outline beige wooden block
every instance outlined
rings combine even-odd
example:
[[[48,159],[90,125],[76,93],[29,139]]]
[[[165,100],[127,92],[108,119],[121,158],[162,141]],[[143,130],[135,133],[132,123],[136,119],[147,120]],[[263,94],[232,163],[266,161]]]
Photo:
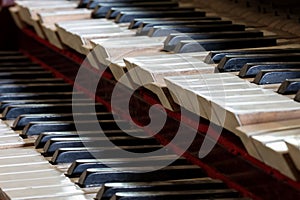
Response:
[[[131,89],[135,88],[135,84],[132,79],[132,75],[127,69],[124,62],[122,61],[118,61],[109,64],[109,68],[111,71],[115,79],[120,83],[124,85],[130,89]]]
[[[157,95],[158,98],[163,107],[171,111],[174,111],[178,109],[178,106],[176,106],[168,90],[165,86],[166,85],[161,85],[158,83],[148,83],[150,84],[145,84],[144,87],[152,92]]]
[[[47,26],[46,24],[42,24],[41,26],[46,39],[53,45],[60,49],[64,49],[64,45],[62,44],[61,40],[58,35],[56,30],[51,27]]]
[[[169,81],[168,77],[165,78],[165,79],[167,86],[167,87],[172,98],[174,102],[186,109],[192,112],[195,112],[195,110],[191,104],[189,99],[185,100],[185,97],[187,97],[185,89],[179,85],[173,84],[173,82]],[[192,99],[190,100],[197,100],[197,99],[190,98]],[[196,96],[194,97],[196,98]],[[200,110],[199,108],[198,110]]]
[[[289,130],[275,132],[271,132],[264,134],[253,136],[251,137],[252,141],[260,155],[263,161],[267,164],[273,167],[294,180],[298,180],[298,173],[295,169],[294,163],[292,163],[289,157],[288,153],[288,149],[284,141],[283,140],[290,137],[296,135],[294,134],[299,135],[298,131],[294,129]]]
[[[286,144],[288,148],[289,155],[290,155],[297,169],[300,170],[300,158],[299,160],[300,152],[300,139],[299,135],[295,135],[297,136],[286,138],[284,139]],[[299,132],[300,128],[297,128],[298,132]]]
[[[293,119],[295,120],[283,120],[279,122],[258,123],[258,124],[249,125],[238,127],[234,133],[240,138],[247,150],[249,154],[253,156],[258,159],[262,160],[250,138],[251,137],[257,135],[265,134],[270,132],[283,131],[289,130],[292,129],[296,129],[300,127],[300,124],[298,119]]]
[[[21,19],[19,14],[20,10],[20,7],[18,6],[12,6],[14,7],[10,7],[9,10],[13,19],[15,23],[19,29],[23,29],[25,26],[24,22]]]

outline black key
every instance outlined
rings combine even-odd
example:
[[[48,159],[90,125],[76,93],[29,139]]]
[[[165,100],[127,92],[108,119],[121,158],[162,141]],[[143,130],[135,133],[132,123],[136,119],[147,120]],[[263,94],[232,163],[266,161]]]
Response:
[[[21,52],[17,51],[0,51],[0,55],[1,57],[4,56],[21,56],[22,55]]]
[[[72,98],[73,94],[75,99],[79,98],[78,99],[82,98],[86,98],[86,96],[82,93],[63,92],[51,92],[53,93],[46,92],[42,92],[38,93],[38,92],[36,93],[10,93],[0,94],[0,101],[9,100],[23,100],[42,99],[54,99],[58,97],[63,98]]]
[[[221,18],[219,17],[196,17],[182,16],[182,17],[164,18],[136,18],[130,22],[129,29],[135,29],[139,27],[143,22],[153,21],[183,21],[200,20],[221,20]]]
[[[23,66],[19,66],[17,63],[17,66],[16,66],[0,67],[0,72],[19,72],[23,71],[21,72],[36,71],[40,71],[44,69],[39,66],[26,66],[26,68]]]
[[[72,164],[68,169],[67,173],[66,174],[70,177],[77,177],[81,175],[84,171],[90,168],[99,168],[112,167],[117,168],[122,166],[123,167],[137,167],[142,165],[144,166],[148,166],[152,165],[152,166],[157,162],[169,160],[173,160],[177,158],[173,155],[162,155],[164,156],[148,157],[144,156],[146,157],[138,158],[139,159],[134,158],[112,159],[114,158],[108,159],[99,159],[101,160],[93,159],[89,159],[77,160],[74,162]],[[179,158],[170,165],[180,165],[187,164],[187,160],[183,158]]]
[[[244,65],[241,69],[239,73],[239,77],[245,78],[248,77],[254,77],[262,70],[282,69],[300,69],[300,62],[290,63],[292,62],[281,62],[267,63],[269,62],[263,63],[263,62],[261,63],[248,63]]]
[[[200,33],[211,32],[220,31],[218,32],[225,31],[243,31],[245,30],[245,26],[244,25],[234,24],[222,24],[220,25],[198,25],[174,26],[156,26],[152,27],[149,31],[148,36],[155,37],[167,36],[172,33],[179,33],[177,32],[184,33]]]
[[[61,148],[56,151],[53,156],[51,160],[52,165],[53,164],[64,163],[71,163],[79,159],[95,159],[95,157],[103,159],[104,158],[110,158],[113,154],[115,158],[119,158],[118,157],[119,148],[121,148],[125,150],[137,153],[144,153],[157,150],[163,146],[159,145],[154,145],[150,146],[146,145],[148,146],[128,146],[123,147],[103,148],[105,147],[99,148],[90,148],[85,147],[71,148]]]
[[[69,103],[75,102],[78,103],[86,103],[90,102],[90,99],[78,99],[74,100],[70,99],[41,99],[43,100],[38,99],[36,100],[5,100],[1,102],[0,103],[0,111],[2,112],[6,107],[14,105],[18,105],[35,104],[52,104]]]
[[[148,35],[149,32],[152,27],[157,26],[176,26],[183,25],[181,26],[192,25],[215,25],[228,24],[232,24],[232,22],[231,21],[213,20],[192,20],[188,21],[149,21],[145,23],[145,22],[142,23],[136,33],[137,37],[138,36]]]
[[[55,92],[57,91],[64,92],[72,91],[72,87],[73,88],[70,84],[64,83],[37,83],[35,84],[9,84],[1,85],[0,88],[0,93],[10,93],[29,92],[42,92],[46,90],[48,91],[46,92]]]
[[[114,19],[122,12],[144,12],[142,11],[153,12],[151,11],[155,12],[159,11],[163,12],[172,10],[173,11],[181,11],[190,12],[195,10],[191,8],[182,8],[174,7],[164,6],[162,7],[149,7],[149,9],[148,9],[144,7],[124,7],[120,8],[112,7],[108,12],[106,16],[107,19]]]
[[[300,90],[299,90],[296,95],[294,99],[295,101],[300,102]]]
[[[258,73],[253,82],[260,85],[267,84],[271,84],[280,83],[286,80],[287,79],[295,79],[300,78],[300,70],[294,70],[288,69],[286,70],[262,70],[262,71]]]
[[[23,130],[22,131],[21,136],[24,137],[35,135],[38,135],[43,132],[58,131],[76,131],[76,127],[74,122],[72,121],[46,121],[44,122],[31,122],[25,126]],[[116,124],[116,120],[101,120],[97,121],[77,121],[76,124],[81,126],[82,130],[84,128],[85,131],[89,131],[94,123],[99,123],[102,129],[105,130],[111,129],[112,130],[118,130],[119,126]],[[117,120],[117,122],[128,129],[132,127],[127,121],[119,120]]]
[[[148,182],[132,182],[110,183],[106,183],[98,192],[96,198],[97,200],[101,200],[101,198],[110,198],[118,192],[128,192],[151,191],[178,191],[197,190],[214,189],[218,189],[227,188],[225,184],[221,181],[204,177],[206,178],[199,178],[183,180],[170,180],[166,181]]]
[[[18,116],[15,120],[12,127],[14,129],[23,129],[27,124],[31,122],[35,122],[40,121],[38,122],[45,121],[73,121],[73,115],[76,115],[76,119],[79,120],[86,121],[91,120],[94,118],[95,114],[99,120],[104,120],[113,119],[113,117],[111,113],[107,112],[103,112],[101,113],[95,113],[97,114],[91,113],[77,113],[71,114],[73,113],[63,114],[27,114]]]
[[[127,145],[128,146],[149,145],[156,145],[158,144],[154,138],[150,138],[140,139],[128,136],[126,137],[107,137],[103,135],[102,137],[95,134],[95,135],[87,137],[79,137],[71,138],[73,137],[63,138],[52,138],[48,140],[44,147],[44,155],[53,155],[56,150],[60,148],[82,147],[83,147],[88,144],[89,147],[105,147],[108,143],[107,141],[108,139],[117,146],[123,146]]]
[[[41,66],[37,64],[30,61],[15,62],[13,61],[7,61],[5,62],[0,62],[0,68],[5,67],[3,68],[10,67],[22,67],[20,66],[26,67],[35,66],[39,66],[39,67]]]
[[[248,63],[263,62],[300,62],[300,53],[292,53],[288,54],[260,54],[240,55],[226,55],[221,61],[218,65],[217,68],[222,72],[239,71],[244,65]]]
[[[147,199],[156,200],[167,200],[176,199],[180,200],[195,199],[220,199],[233,198],[240,197],[239,193],[236,191],[232,189],[211,189],[213,190],[208,189],[206,190],[202,190],[180,191],[176,191],[148,192],[119,192],[114,195],[111,199],[112,200],[149,200]]]
[[[263,49],[237,50],[227,50],[215,51],[211,51],[205,60],[206,63],[218,63],[227,55],[240,55],[259,54],[275,54],[294,53],[300,53],[300,49],[299,48],[283,49],[275,49],[271,48],[273,49]]]
[[[35,147],[36,149],[41,148],[43,148],[47,142],[49,140],[53,138],[60,138],[75,137],[79,137],[79,136],[76,131],[68,131],[70,132],[64,131],[66,132],[44,132],[38,135],[37,139],[35,141]]]
[[[148,135],[143,131],[138,129],[118,130],[113,130],[109,129],[111,130],[93,131],[81,131],[80,134],[81,138],[83,136],[94,136],[98,134],[100,136],[104,134],[107,137],[119,137],[128,136],[128,134],[132,135],[132,136],[141,138],[142,137],[148,137]],[[43,148],[46,142],[52,138],[69,137],[79,137],[77,131],[69,131],[67,132],[44,132],[38,135],[37,139],[35,141],[35,147],[38,148]]]
[[[5,56],[1,56],[0,59],[0,63],[5,62],[11,62],[16,63],[16,66],[18,62],[26,62],[30,61],[29,58],[28,58],[23,55],[7,55]]]
[[[144,8],[151,7],[157,7],[166,5],[169,7],[173,7],[178,6],[178,3],[174,2],[166,1],[160,1],[162,2],[157,1],[153,2],[149,1],[142,1],[144,2],[138,1],[134,1],[130,0],[132,1],[127,1],[123,3],[119,2],[103,3],[98,3],[98,4],[95,8],[92,13],[92,18],[102,18],[106,16],[106,15],[112,7],[119,8],[117,7],[123,8],[121,7],[126,7],[130,6],[135,7],[140,7]]]
[[[84,142],[86,143],[93,142],[89,140],[87,142],[85,139],[78,137],[72,138],[74,137],[68,137],[66,138],[52,138],[46,142],[46,143],[43,149],[43,153],[41,153],[45,156],[52,156],[57,149],[62,148],[68,148],[81,147],[85,147]]]
[[[195,40],[206,39],[219,39],[224,38],[222,39],[229,38],[248,38],[261,37],[263,36],[263,32],[253,31],[224,31],[220,32],[216,32],[198,33],[173,33],[167,36],[167,37],[164,43],[164,50],[169,51],[173,51],[176,46],[180,41],[185,40],[191,40],[191,39]]]
[[[105,183],[112,182],[122,182],[143,181],[147,180],[148,181],[158,181],[176,179],[180,179],[197,178],[204,177],[205,175],[202,169],[197,166],[193,165],[183,165],[181,166],[169,166],[159,170],[152,171],[145,173],[131,173],[125,171],[137,172],[142,169],[140,167],[134,168],[135,167],[129,168],[120,168],[120,170],[109,168],[91,168],[86,170],[80,177],[78,183],[82,187],[100,186]],[[148,170],[151,170],[151,166],[150,166]],[[143,170],[147,170],[146,166]]]
[[[289,80],[285,80],[280,86],[277,92],[281,94],[296,94],[300,89],[300,79],[287,79]]]
[[[116,17],[115,22],[118,23],[123,23],[130,22],[135,18],[142,18],[161,17],[179,17],[183,16],[196,17],[203,17],[205,16],[205,12],[201,12],[199,11],[195,12],[177,11],[164,11],[166,12],[155,11],[149,12],[145,11],[135,12],[131,12],[127,11],[129,12],[122,12]]]
[[[174,50],[175,53],[199,52],[204,50],[207,51],[217,50],[228,49],[237,49],[248,48],[261,47],[272,46],[276,45],[276,38],[270,37],[257,37],[253,38],[238,38],[218,39],[198,40],[180,41],[177,45]]]
[[[51,84],[54,83],[64,83],[66,82],[62,79],[54,78],[43,78],[39,79],[4,79],[0,80],[0,84],[2,85],[3,84],[28,84],[45,83]]]
[[[53,76],[51,72],[43,71],[36,71],[32,72],[1,72],[0,75],[0,79],[27,79],[44,78],[52,78]]]
[[[77,104],[75,103],[71,104],[65,103],[67,104],[36,104],[16,105],[6,107],[2,114],[2,118],[5,119],[13,119],[23,114],[32,114],[53,113],[71,113],[72,111],[72,107],[74,108],[81,109],[81,112],[91,112],[86,110],[83,108],[87,106],[90,105],[86,103],[84,104]],[[95,107],[95,108],[97,112],[106,111],[106,108],[101,104],[97,104],[96,102]]]

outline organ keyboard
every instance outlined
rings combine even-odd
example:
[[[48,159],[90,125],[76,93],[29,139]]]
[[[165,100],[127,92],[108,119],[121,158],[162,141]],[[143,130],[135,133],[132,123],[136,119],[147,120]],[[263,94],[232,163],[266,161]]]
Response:
[[[299,103],[299,25],[293,13],[299,6],[291,8],[277,1],[268,6],[264,2],[236,1],[213,1],[213,6],[204,1],[197,1],[193,4],[170,1],[79,1],[18,1],[9,10],[16,24],[20,29],[20,47],[25,56],[18,52],[4,51],[0,53],[0,81],[2,121],[0,178],[1,199],[204,199],[296,199],[299,195],[299,151],[298,140],[300,107]],[[194,129],[199,130],[193,141],[183,141],[160,156],[147,156],[137,159],[118,155],[117,147],[105,146],[106,138],[126,150],[142,154],[160,149],[173,139],[181,125],[185,129],[186,139],[193,135]],[[157,103],[161,104],[167,110],[166,124],[154,138],[143,138],[155,130],[143,129],[129,122],[132,115],[139,125],[149,124],[149,116],[145,116],[150,106]],[[203,158],[199,158],[198,152],[202,143],[206,143],[209,135],[209,141],[216,141],[215,147]],[[95,100],[102,102],[95,104],[96,120],[93,113],[85,112],[85,108],[94,104],[87,95],[94,97],[93,88],[100,81]],[[130,113],[125,112],[127,92],[138,89],[133,96]],[[191,142],[183,157],[176,158],[181,143]],[[173,161],[170,165],[155,171],[155,161],[162,162]],[[112,95],[114,86],[122,82],[117,98]],[[98,122],[104,130],[100,131],[89,129]],[[119,109],[112,106],[113,114],[109,109],[113,100],[119,102]],[[255,7],[263,11],[267,15],[257,13]],[[149,171],[145,173],[128,173],[141,170]],[[78,89],[72,94],[72,83]],[[81,82],[76,82],[77,71]],[[118,117],[112,117],[117,110]],[[80,132],[77,126],[84,127]],[[40,65],[52,72],[45,71]],[[32,149],[33,143],[38,150]],[[207,177],[207,172],[212,178]]]

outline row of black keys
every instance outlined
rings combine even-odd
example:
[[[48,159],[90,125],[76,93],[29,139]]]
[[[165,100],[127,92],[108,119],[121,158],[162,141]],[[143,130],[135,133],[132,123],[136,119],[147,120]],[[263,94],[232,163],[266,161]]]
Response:
[[[231,24],[233,22],[221,20],[219,17],[205,17],[205,13],[191,10],[180,10],[174,2],[168,1],[164,2],[150,1],[142,2],[133,0],[128,2],[121,1],[105,2],[96,1],[82,1],[79,7],[87,6],[87,8],[94,9],[94,13],[93,17],[98,18],[106,16],[108,18],[117,17],[117,15],[123,15],[131,19],[125,22],[131,21],[129,28],[133,29],[139,27],[136,35],[164,36],[168,36],[165,42],[164,49],[168,51],[173,51],[178,53],[195,52],[206,50],[235,49],[255,47],[265,47],[277,45],[275,37],[263,37],[262,31],[246,31],[244,25]],[[294,94],[299,90],[300,86],[299,80],[300,76],[299,65],[299,58],[300,49],[266,49],[262,50],[219,51],[211,53],[211,58],[206,61],[210,63],[218,63],[218,71],[223,72],[240,71],[239,76],[245,78],[256,76],[254,82],[258,84],[267,84],[280,83],[285,81],[279,89],[278,92],[282,94]],[[162,12],[157,16],[157,10],[172,10],[167,12]],[[156,18],[148,15],[149,13],[153,14]],[[178,12],[184,14],[178,16]]]
[[[72,112],[72,87],[57,78],[53,78],[51,73],[45,71],[39,66],[30,62],[27,58],[17,53],[9,52],[2,52],[0,58],[0,75],[1,87],[11,88],[13,83],[13,90],[8,89],[0,92],[0,103],[3,114],[2,119],[14,119],[13,129],[22,131],[21,137],[36,136],[35,147],[41,149],[44,155],[51,158],[51,164],[72,163],[65,175],[72,177],[79,177],[78,184],[82,187],[91,187],[103,185],[97,195],[96,199],[141,200],[151,199],[155,200],[164,199],[241,199],[246,200],[237,191],[230,189],[221,181],[208,178],[202,169],[189,163],[184,158],[179,158],[170,165],[159,170],[145,173],[130,173],[125,171],[133,171],[142,169],[154,167],[156,162],[174,159],[174,153],[166,151],[163,156],[147,156],[137,159],[119,157],[117,148],[105,147],[107,138],[117,146],[136,153],[144,153],[156,150],[162,147],[154,138],[137,139],[147,134],[123,120],[117,120],[127,127],[128,131],[120,130],[112,116],[102,104],[96,104],[97,115],[98,121],[91,121],[92,113],[74,113],[87,130],[77,133],[74,123]],[[84,107],[91,101],[79,92],[74,94],[77,100],[73,102],[73,106]],[[101,124],[103,131],[90,130],[90,124],[97,123]],[[118,168],[124,171],[116,171],[110,167]],[[128,132],[137,137],[129,136]],[[11,109],[11,112],[4,113]],[[98,159],[94,158],[95,154]],[[13,76],[17,74],[17,78]]]
[[[190,8],[179,8],[177,4],[172,1],[165,1],[161,2],[156,0],[141,1],[135,0],[125,1],[121,0],[115,1],[82,1],[79,5],[80,8],[84,6],[93,10],[92,18],[101,18],[105,17],[111,19],[115,19],[116,23],[126,23],[130,22],[129,29],[134,29],[138,28],[137,33],[138,36],[147,35],[152,37],[167,36],[172,33],[184,33],[185,38],[182,35],[178,36],[165,44],[164,50],[169,51],[173,51],[177,53],[182,53],[196,51],[241,48],[249,48],[276,45],[276,37],[264,37],[262,31],[253,31],[245,30],[246,26],[239,24],[232,24],[232,21],[223,20],[219,17],[211,16],[204,16],[207,14],[202,11],[196,11]]]

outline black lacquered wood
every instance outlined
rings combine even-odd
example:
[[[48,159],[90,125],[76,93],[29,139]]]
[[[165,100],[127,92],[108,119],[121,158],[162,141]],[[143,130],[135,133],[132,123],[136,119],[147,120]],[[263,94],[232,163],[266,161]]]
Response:
[[[149,30],[148,35],[152,37],[156,37],[167,36],[172,33],[200,33],[222,31],[242,31],[246,30],[244,25],[236,24],[222,24],[218,25],[212,24],[214,25],[195,25],[175,26],[177,25],[171,26],[154,26]]]
[[[174,50],[175,53],[185,53],[192,52],[209,51],[227,49],[235,49],[250,48],[261,47],[272,46],[276,45],[276,38],[272,37],[256,37],[254,38],[236,38],[218,39],[198,40],[180,41],[176,46]]]
[[[195,12],[177,11],[164,11],[166,12],[154,11],[150,12],[146,11],[135,12],[131,12],[127,11],[129,12],[122,12],[116,17],[115,22],[118,23],[122,23],[131,22],[133,19],[138,18],[143,18],[162,17],[179,17],[184,16],[197,17],[201,17],[205,16],[205,12],[201,12],[199,11]]]
[[[225,184],[218,180],[216,180],[206,177],[202,178],[198,178],[183,180],[158,181],[156,182],[129,182],[111,183],[107,183],[101,188],[97,194],[96,199],[101,200],[101,198],[110,198],[118,192],[130,192],[153,191],[151,192],[158,191],[156,192],[163,191],[184,191],[202,189],[200,190],[211,189],[216,189],[227,188]]]
[[[222,39],[229,38],[247,38],[262,37],[264,33],[257,31],[222,31],[221,32],[217,32],[197,33],[173,33],[167,36],[167,37],[164,43],[164,50],[169,51],[173,51],[178,43],[181,41],[185,40],[189,40],[194,39],[192,40],[209,39],[219,39],[224,38]]]
[[[244,65],[248,63],[263,62],[300,62],[300,53],[292,53],[288,54],[260,54],[240,55],[226,55],[221,61],[218,65],[217,68],[222,72],[239,71]]]
[[[300,62],[268,62],[270,63],[266,62],[267,63],[261,62],[263,63],[248,63],[244,65],[241,69],[239,73],[239,77],[244,78],[253,77],[257,75],[261,70],[270,70],[275,69],[273,70],[280,69],[300,69]]]
[[[93,104],[68,103],[62,104],[64,103],[61,104],[32,104],[18,105],[14,105],[6,107],[2,114],[2,118],[5,119],[13,119],[23,114],[32,114],[53,113],[72,113],[73,108],[74,109],[79,109],[77,110],[83,113],[88,112],[90,112],[83,108],[89,105],[95,105]],[[100,112],[102,111],[106,112],[106,108],[102,104],[96,103],[95,106],[96,111]]]
[[[80,131],[92,131],[90,127],[95,127],[92,125],[99,124],[102,130],[116,130],[120,129],[115,120],[100,120],[96,121],[92,120],[94,121],[76,121],[76,125],[75,127],[75,122],[71,121],[51,121],[35,122],[31,122],[25,126],[23,130],[22,131],[21,136],[26,137],[26,136],[37,135],[41,134],[42,132],[59,131],[76,131],[76,126],[81,126],[79,127],[83,130]],[[118,124],[121,124],[125,129],[125,126],[128,130],[131,126],[127,121],[119,120],[117,120]]]
[[[104,135],[97,135],[95,134],[93,135],[77,137],[71,138],[73,137],[61,138],[52,138],[48,140],[43,149],[44,150],[44,154],[48,156],[54,154],[54,152],[60,148],[85,147],[83,146],[94,147],[107,147],[108,143],[107,140],[108,140],[117,146],[133,146],[154,145],[158,145],[158,144],[154,138],[147,138],[141,139],[128,136],[120,137],[107,137]]]
[[[192,17],[186,16],[176,17],[177,16],[169,18],[168,17],[156,18],[136,18],[131,21],[129,27],[127,28],[131,29],[135,29],[139,27],[143,22],[154,21],[184,21],[201,20],[222,20],[220,19],[222,18],[213,16],[199,17]]]
[[[288,69],[286,70],[262,70],[262,71],[258,73],[253,82],[260,85],[267,84],[271,84],[280,83],[286,80],[287,79],[296,79],[300,78],[300,70],[296,70]]]
[[[0,94],[0,101],[11,100],[25,100],[44,99],[54,99],[58,97],[63,98],[67,98],[69,99],[73,97],[77,99],[87,98],[85,97],[87,96],[82,93],[70,92],[60,92],[56,91],[58,92],[36,92],[28,93],[8,93]]]
[[[145,23],[145,22],[142,23],[136,33],[137,37],[138,36],[148,35],[149,32],[152,27],[157,26],[178,26],[197,25],[214,25],[219,24],[217,25],[228,24],[232,24],[232,22],[231,21],[219,20],[197,20],[181,21],[177,20],[179,21],[149,21]]]
[[[300,78],[296,79],[290,79],[286,80],[283,82],[282,83],[278,89],[278,91],[277,92],[281,94],[296,94],[300,89]]]
[[[80,147],[76,148],[61,148],[56,151],[51,159],[51,163],[53,164],[64,163],[71,163],[79,159],[91,159],[98,158],[96,159],[111,158],[112,156],[115,158],[120,158],[118,154],[119,150],[119,148],[113,147],[114,148],[97,147],[93,148],[87,147]],[[119,147],[125,150],[137,153],[142,153],[151,152],[159,149],[163,146],[159,145],[154,145],[150,146],[134,146],[136,147],[131,146]]]
[[[140,7],[145,8],[150,7],[157,7],[165,5],[172,7],[178,6],[179,5],[175,2],[169,1],[158,1],[160,0],[154,1],[143,1],[133,0],[129,0],[127,1],[126,0],[122,1],[106,2],[99,3],[92,5],[94,8],[94,9],[91,16],[93,18],[102,18],[106,16],[109,11],[112,7],[118,8],[122,9],[121,8],[130,6],[135,7]]]
[[[189,178],[204,177],[205,175],[202,169],[197,166],[193,165],[183,165],[181,166],[169,166],[162,169],[148,172],[144,173],[136,173],[138,169],[133,167],[131,168],[121,168],[120,170],[116,170],[111,168],[95,168],[87,169],[80,177],[78,184],[83,187],[99,186],[102,184],[109,182],[120,182],[127,181],[125,182],[138,181],[142,181],[146,180],[151,181],[168,180]],[[151,170],[151,165],[148,169]],[[132,174],[131,172],[136,172]],[[147,167],[144,168],[147,169]]]
[[[238,200],[243,199],[245,200],[245,198],[240,198],[240,196],[237,191],[236,191],[232,189],[221,189],[211,190],[207,189],[209,190],[200,190],[182,191],[152,192],[120,192],[115,194],[111,199],[112,200],[150,200],[148,199],[154,200],[158,200],[175,199],[182,200],[191,199],[189,200],[196,199],[229,199]]]
[[[111,113],[107,112],[101,112],[103,113],[98,113],[94,114],[90,113],[77,113],[71,114],[73,113],[61,114],[45,114],[47,113],[41,114],[26,114],[18,116],[15,120],[13,124],[12,128],[17,129],[21,129],[29,123],[32,122],[51,121],[73,121],[73,115],[76,115],[76,119],[84,121],[92,120],[96,115],[96,118],[100,120],[104,120],[113,119],[113,117]]]
[[[300,53],[300,49],[298,48],[281,48],[283,49],[277,48],[272,48],[253,49],[243,50],[244,49],[236,50],[228,50],[212,51],[210,52],[205,60],[206,63],[219,63],[225,56],[234,55],[240,55],[259,54],[275,54],[294,53]]]
[[[72,164],[68,169],[67,173],[66,174],[70,177],[78,177],[86,170],[90,168],[99,168],[112,167],[117,168],[122,166],[123,167],[129,167],[148,166],[155,165],[156,163],[160,164],[162,162],[169,161],[167,160],[171,161],[175,159],[174,155],[170,154],[172,155],[154,156],[147,156],[136,159],[137,158],[133,158],[113,159],[115,158],[107,159],[89,159],[77,160],[74,162]],[[170,165],[180,165],[187,164],[187,160],[183,158],[180,158],[176,160]]]

